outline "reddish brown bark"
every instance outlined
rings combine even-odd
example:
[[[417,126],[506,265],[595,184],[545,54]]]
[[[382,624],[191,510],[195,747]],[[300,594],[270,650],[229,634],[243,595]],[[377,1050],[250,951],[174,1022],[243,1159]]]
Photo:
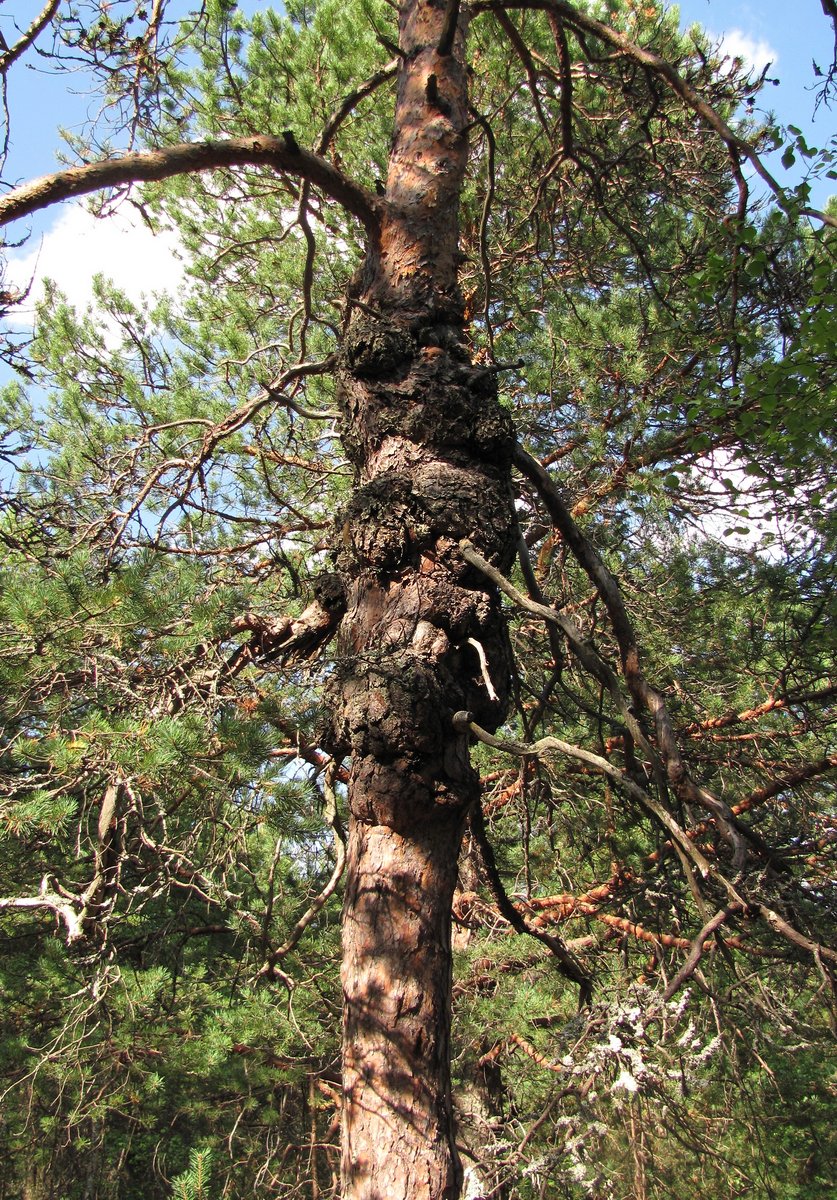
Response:
[[[497,598],[458,552],[461,537],[475,538],[488,559],[507,566],[513,550],[513,514],[510,501],[511,425],[497,400],[495,375],[471,364],[463,333],[463,308],[457,285],[458,199],[467,162],[467,96],[462,20],[450,54],[438,53],[448,6],[416,0],[402,6],[400,39],[405,55],[400,69],[395,132],[379,236],[372,243],[350,306],[338,376],[344,443],[359,485],[339,521],[341,547],[338,558],[348,594],[334,683],[335,738],[339,749],[352,755],[349,789],[350,839],[344,920],[344,1064],[343,1193],[346,1200],[454,1200],[461,1188],[461,1168],[454,1144],[449,1075],[451,908],[463,822],[480,788],[469,762],[467,737],[453,730],[452,713],[467,708],[495,728],[505,712],[509,666],[505,631]]]

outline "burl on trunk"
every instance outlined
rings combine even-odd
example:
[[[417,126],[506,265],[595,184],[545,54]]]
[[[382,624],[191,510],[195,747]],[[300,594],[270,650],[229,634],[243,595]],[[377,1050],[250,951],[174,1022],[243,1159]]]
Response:
[[[344,1044],[343,1190],[347,1200],[448,1200],[459,1195],[462,1173],[454,1142],[450,1089],[451,906],[463,823],[479,792],[465,738],[453,730],[454,711],[471,710],[482,724],[495,729],[506,709],[509,669],[506,634],[498,600],[457,552],[460,539],[467,536],[498,566],[507,568],[514,551],[514,521],[510,485],[513,427],[497,398],[496,374],[471,362],[457,281],[458,201],[467,162],[468,105],[462,17],[449,51],[443,34],[452,6],[417,0],[402,5],[396,126],[380,238],[371,245],[349,303],[338,381],[345,448],[356,472],[356,490],[338,522],[338,562],[346,584],[348,608],[340,633],[333,697],[336,743],[350,757],[350,835],[343,946]]]

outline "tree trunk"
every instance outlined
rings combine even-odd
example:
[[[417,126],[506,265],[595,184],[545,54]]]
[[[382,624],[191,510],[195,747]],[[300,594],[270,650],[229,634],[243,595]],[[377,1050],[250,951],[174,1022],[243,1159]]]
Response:
[[[415,0],[401,6],[402,62],[384,220],[349,301],[338,379],[345,449],[356,470],[356,490],[340,518],[338,563],[346,585],[347,613],[341,628],[334,682],[335,735],[338,748],[352,755],[349,789],[350,843],[344,917],[344,1077],[343,1186],[345,1200],[450,1200],[460,1194],[462,1172],[454,1142],[450,1088],[451,907],[463,822],[479,791],[466,740],[452,729],[452,713],[465,708],[493,729],[505,715],[509,670],[506,634],[497,598],[458,554],[459,539],[474,538],[484,555],[504,569],[513,555],[514,523],[509,478],[513,436],[509,416],[498,403],[494,373],[472,365],[465,340],[462,304],[457,285],[458,201],[467,161],[467,82],[462,19],[451,53],[438,53],[448,6]]]

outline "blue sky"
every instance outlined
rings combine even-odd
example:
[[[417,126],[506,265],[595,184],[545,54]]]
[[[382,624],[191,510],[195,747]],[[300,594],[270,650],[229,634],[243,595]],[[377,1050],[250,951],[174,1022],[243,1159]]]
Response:
[[[837,112],[821,106],[812,125],[815,99],[812,57],[826,68],[834,39],[818,0],[796,0],[795,5],[781,0],[685,0],[679,5],[682,25],[699,22],[721,38],[730,54],[740,53],[758,69],[771,59],[770,77],[779,82],[764,89],[758,106],[773,109],[782,123],[799,125],[812,145],[823,146],[835,132]],[[18,285],[47,272],[75,301],[84,301],[93,272],[101,271],[113,275],[132,295],[164,284],[173,288],[183,272],[171,241],[154,242],[127,210],[121,215],[121,225],[93,221],[79,204],[62,206],[25,223],[33,235],[24,247],[9,254],[9,278]],[[5,178],[7,184],[56,170],[57,126],[77,127],[86,119],[91,100],[83,95],[83,76],[46,74],[32,53],[14,66],[9,82],[13,137]],[[22,26],[41,8],[41,0],[7,0],[0,8],[0,28],[10,45],[15,39],[14,15]],[[833,181],[822,181],[811,195],[812,202],[821,208],[837,187]],[[783,183],[799,182],[799,174],[785,172],[775,155],[769,166]]]
[[[837,107],[830,109],[821,104],[815,115],[816,87],[812,59],[825,71],[830,63],[834,40],[832,27],[824,15],[819,0],[700,0],[684,0],[679,6],[682,26],[697,22],[716,35],[724,37],[725,47],[734,52],[741,50],[761,68],[767,60],[772,63],[768,76],[778,82],[766,87],[759,97],[757,109],[773,111],[782,124],[800,127],[811,146],[823,147],[837,134]],[[811,202],[822,209],[831,194],[837,193],[837,181],[820,180],[813,188]],[[798,181],[798,172],[784,172],[776,156],[769,165],[782,183]]]

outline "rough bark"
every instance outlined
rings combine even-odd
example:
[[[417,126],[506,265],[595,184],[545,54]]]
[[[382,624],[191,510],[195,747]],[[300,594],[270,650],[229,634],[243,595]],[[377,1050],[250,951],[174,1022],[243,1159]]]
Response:
[[[461,18],[451,53],[439,53],[447,5],[415,0],[403,6],[396,126],[379,237],[370,247],[349,311],[338,375],[344,444],[356,471],[357,489],[338,522],[338,563],[346,585],[347,610],[341,630],[334,682],[335,742],[351,755],[349,855],[344,916],[344,1075],[343,1184],[345,1200],[451,1200],[460,1193],[462,1173],[454,1142],[449,1073],[451,965],[451,906],[464,818],[478,795],[478,780],[469,763],[468,738],[453,728],[452,714],[464,707],[495,728],[506,710],[509,668],[506,634],[497,596],[459,554],[458,543],[465,536],[475,539],[489,560],[508,565],[514,546],[510,480],[513,434],[508,416],[497,401],[496,376],[470,363],[457,284],[457,203],[467,161],[467,90]]]

